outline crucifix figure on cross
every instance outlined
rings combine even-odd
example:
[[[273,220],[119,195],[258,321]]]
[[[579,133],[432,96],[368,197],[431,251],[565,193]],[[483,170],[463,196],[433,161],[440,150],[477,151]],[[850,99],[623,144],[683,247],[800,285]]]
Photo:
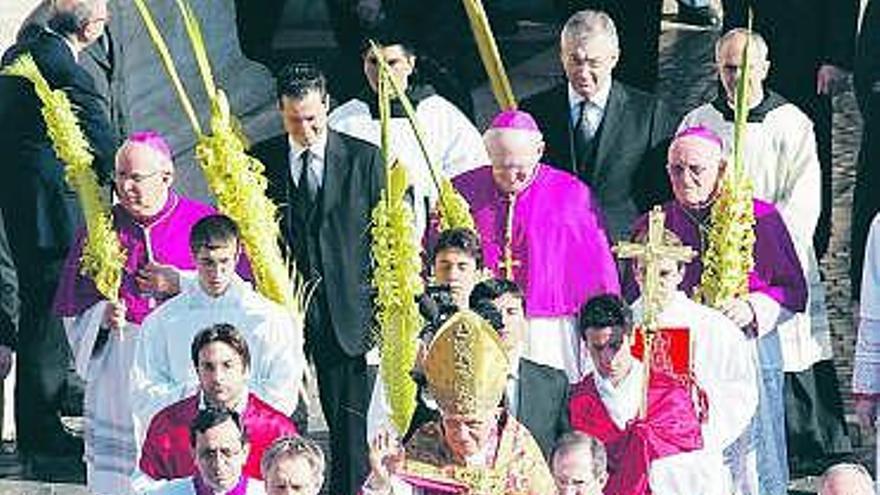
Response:
[[[658,326],[657,319],[665,301],[663,300],[664,294],[659,290],[660,278],[660,261],[667,260],[678,262],[689,262],[697,253],[688,246],[676,246],[664,244],[665,214],[660,206],[655,206],[649,214],[647,235],[644,243],[632,242],[619,242],[613,248],[613,252],[621,259],[634,259],[643,274],[643,281],[641,285],[641,296],[644,310],[642,320],[639,325],[644,344],[645,377],[643,383],[643,393],[640,414],[643,419],[647,409],[647,394],[651,364],[653,356],[652,342]]]

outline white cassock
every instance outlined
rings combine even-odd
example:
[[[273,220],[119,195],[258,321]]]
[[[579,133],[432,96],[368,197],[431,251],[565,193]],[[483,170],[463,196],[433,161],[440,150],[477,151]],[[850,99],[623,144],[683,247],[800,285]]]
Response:
[[[248,283],[236,276],[225,293],[215,298],[206,294],[198,283],[192,285],[178,295],[166,302],[145,319],[142,326],[142,337],[136,351],[131,374],[131,394],[138,451],[152,416],[162,408],[196,392],[198,388],[198,380],[190,355],[192,340],[199,331],[218,323],[229,323],[240,331],[247,341],[251,359],[248,387],[262,399],[286,415],[290,415],[296,407],[305,364],[302,329],[296,325],[286,309],[255,292]]]
[[[144,495],[197,495],[192,478],[181,478],[161,483],[144,492]],[[264,482],[259,480],[248,479],[246,490],[244,495],[266,495]]]
[[[741,438],[748,436],[756,413],[759,396],[758,358],[755,340],[749,340],[735,324],[718,311],[690,300],[682,291],[675,291],[658,317],[658,325],[668,328],[688,328],[690,332],[692,369],[697,383],[706,393],[708,400],[708,420],[700,427],[705,448],[698,451],[666,457],[653,461],[650,474],[652,491],[658,494],[741,493],[734,489],[734,478],[742,476],[743,466],[752,463],[752,476],[757,477],[755,449],[743,453],[737,457],[724,452]],[[636,321],[641,320],[642,306],[640,298],[633,304]],[[687,471],[686,465],[712,464],[712,469]]]
[[[880,215],[876,215],[873,220],[868,234],[862,275],[862,289],[860,299],[858,332],[853,373],[853,392],[859,394],[880,394]]]
[[[480,133],[469,119],[449,101],[438,95],[430,95],[416,104],[416,117],[423,131],[427,149],[440,173],[450,178],[488,163],[489,159]],[[420,242],[425,231],[429,212],[437,202],[438,194],[415,134],[406,118],[392,118],[390,126],[390,144],[392,156],[398,158],[406,168],[413,189],[414,213],[416,221],[416,240]],[[328,124],[331,129],[369,142],[381,147],[381,132],[379,120],[372,117],[368,104],[358,99],[352,99],[332,111],[329,116]]]
[[[130,369],[136,348],[141,337],[140,326],[126,320],[123,338],[118,331],[110,331],[107,340],[100,348],[95,348],[103,321],[103,315],[108,304],[105,299],[90,307],[77,317],[63,319],[74,360],[76,373],[85,380],[84,413],[88,424],[85,456],[87,461],[87,473],[90,489],[117,493],[121,495],[130,493],[129,477],[138,454],[132,441],[135,437],[131,419],[132,411],[127,401],[130,388],[129,375],[125,371]],[[121,400],[109,400],[114,397],[121,397]]]
[[[825,300],[825,293],[813,244],[813,237],[821,209],[821,174],[812,121],[794,105],[777,99],[775,108],[771,105],[761,121],[747,123],[744,154],[744,164],[753,182],[755,198],[774,204],[781,214],[789,231],[808,285],[808,312],[796,314],[778,327],[785,372],[799,372],[807,369],[817,362],[832,358],[831,336]],[[734,123],[726,119],[710,102],[687,113],[678,129],[699,125],[709,128],[722,138],[728,158],[732,151]]]

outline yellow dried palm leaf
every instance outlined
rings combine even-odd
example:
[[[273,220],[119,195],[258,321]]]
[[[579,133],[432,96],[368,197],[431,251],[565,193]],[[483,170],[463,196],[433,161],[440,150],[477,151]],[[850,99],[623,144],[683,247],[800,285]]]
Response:
[[[76,193],[85,219],[87,232],[81,258],[81,272],[93,280],[98,291],[110,301],[117,301],[126,255],[113,228],[108,200],[102,192],[92,166],[93,158],[88,141],[82,130],[67,94],[59,89],[52,90],[29,53],[21,56],[12,64],[3,70],[4,75],[23,77],[33,83],[35,92],[41,103],[41,112],[54,150],[59,160],[65,164],[65,180]]]

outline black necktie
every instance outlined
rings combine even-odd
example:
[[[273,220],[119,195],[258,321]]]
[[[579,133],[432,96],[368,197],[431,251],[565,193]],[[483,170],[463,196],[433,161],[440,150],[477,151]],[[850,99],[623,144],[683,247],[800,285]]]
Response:
[[[316,196],[317,186],[314,176],[310,172],[310,165],[312,154],[307,148],[301,155],[301,169],[299,178],[298,187],[309,208],[313,205]]]
[[[579,117],[574,130],[575,151],[576,153],[575,162],[577,166],[576,172],[583,178],[587,177],[592,164],[588,162],[593,160],[594,144],[595,133],[587,118],[587,108],[590,103],[586,100],[582,100],[580,106]]]

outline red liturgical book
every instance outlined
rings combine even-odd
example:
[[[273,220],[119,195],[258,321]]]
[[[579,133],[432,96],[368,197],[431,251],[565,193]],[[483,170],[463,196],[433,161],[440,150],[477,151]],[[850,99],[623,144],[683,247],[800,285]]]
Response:
[[[653,342],[653,352],[652,369],[661,371],[682,378],[690,377],[691,371],[691,342],[689,328],[663,328],[656,331]],[[634,342],[631,348],[632,355],[643,362],[644,349],[643,334],[640,328],[636,328]]]

